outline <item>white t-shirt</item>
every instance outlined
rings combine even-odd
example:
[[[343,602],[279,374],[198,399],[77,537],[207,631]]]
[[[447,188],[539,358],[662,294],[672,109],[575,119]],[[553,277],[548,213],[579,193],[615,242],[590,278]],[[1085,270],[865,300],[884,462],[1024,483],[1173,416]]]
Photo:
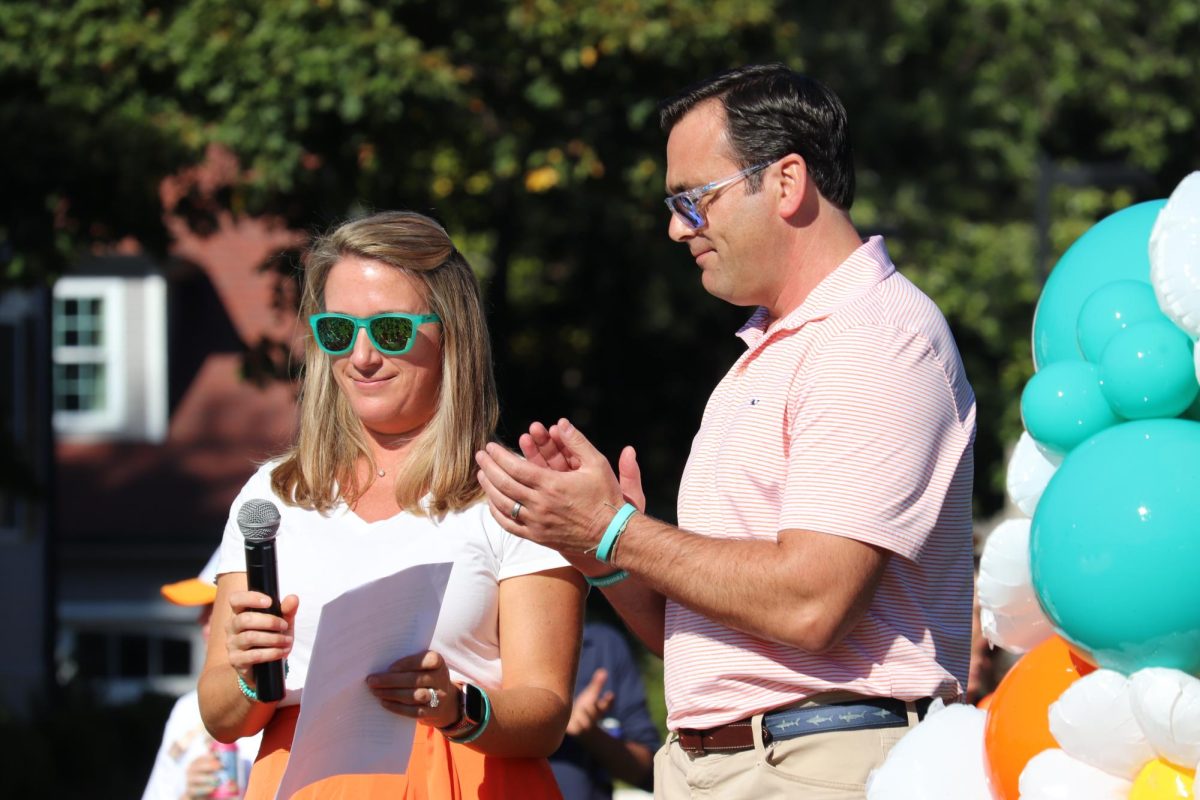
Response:
[[[213,741],[206,731],[201,719],[197,692],[193,690],[181,696],[173,707],[165,727],[164,734],[142,800],[179,800],[186,792],[186,772],[189,765],[202,755],[211,754],[210,747]],[[238,740],[239,768],[239,784],[244,787],[260,745],[261,733]]]
[[[244,537],[237,525],[237,512],[248,499],[267,499],[276,504],[282,520],[275,540],[280,597],[295,593],[299,600],[293,649],[288,658],[287,691],[280,706],[299,704],[322,606],[348,590],[415,565],[450,562],[454,563],[430,648],[444,656],[453,680],[465,680],[493,690],[501,686],[498,616],[498,583],[508,578],[564,567],[568,563],[556,552],[507,533],[494,520],[483,502],[439,519],[402,512],[389,519],[367,524],[342,502],[327,515],[284,504],[271,490],[270,474],[278,462],[272,461],[259,468],[234,501],[224,534],[217,574],[245,571]]]

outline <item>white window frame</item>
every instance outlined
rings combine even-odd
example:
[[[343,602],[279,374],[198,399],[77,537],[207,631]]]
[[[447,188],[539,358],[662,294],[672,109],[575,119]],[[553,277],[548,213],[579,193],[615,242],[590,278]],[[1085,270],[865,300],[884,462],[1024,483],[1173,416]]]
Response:
[[[99,348],[54,345],[52,358],[56,365],[80,360],[80,355],[92,356],[87,361],[105,364],[105,403],[102,411],[55,410],[53,416],[54,428],[59,435],[101,438],[117,438],[159,443],[165,440],[168,428],[167,375],[166,282],[160,274],[135,276],[65,276],[56,281],[53,300],[80,299],[101,299],[103,306],[103,346]],[[129,335],[129,314],[138,314],[143,331],[131,342]],[[136,386],[130,372],[135,360],[141,369]]]
[[[108,433],[117,429],[125,413],[126,394],[123,377],[125,370],[124,347],[124,294],[118,278],[96,278],[64,277],[55,284],[52,324],[57,321],[57,303],[67,300],[101,300],[103,345],[97,346],[61,346],[57,344],[57,330],[52,333],[52,356],[55,365],[75,363],[100,363],[104,370],[104,406],[102,410],[65,410],[55,409],[53,419],[56,430],[61,433],[74,434]]]
[[[172,606],[165,603],[143,603],[132,601],[64,602],[59,605],[59,636],[56,657],[59,680],[71,679],[75,675],[77,638],[85,634],[100,635],[111,652],[103,674],[89,676],[90,686],[98,691],[107,703],[120,703],[135,700],[147,691],[178,696],[194,688],[204,664],[207,644],[196,621],[198,608]],[[146,638],[149,648],[146,675],[122,677],[116,673],[115,649],[117,639],[124,635]],[[164,674],[161,659],[161,642],[165,639],[190,642],[191,674]]]

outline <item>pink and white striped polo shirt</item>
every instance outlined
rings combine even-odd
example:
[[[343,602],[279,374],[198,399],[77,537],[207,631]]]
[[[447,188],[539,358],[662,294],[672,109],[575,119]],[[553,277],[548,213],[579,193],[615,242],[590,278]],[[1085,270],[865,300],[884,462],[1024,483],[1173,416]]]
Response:
[[[833,689],[906,700],[938,695],[950,699],[964,692],[969,662],[973,578],[971,501],[976,403],[948,325],[933,302],[895,269],[879,236],[859,247],[791,313],[767,326],[765,309],[760,308],[738,333],[748,347],[713,392],[694,442],[678,496],[678,522],[683,529],[715,537],[775,539],[779,530],[801,529],[848,537],[884,548],[893,553],[867,615],[838,645],[818,655],[732,630],[670,601],[666,609],[665,683],[669,728],[710,728]]]

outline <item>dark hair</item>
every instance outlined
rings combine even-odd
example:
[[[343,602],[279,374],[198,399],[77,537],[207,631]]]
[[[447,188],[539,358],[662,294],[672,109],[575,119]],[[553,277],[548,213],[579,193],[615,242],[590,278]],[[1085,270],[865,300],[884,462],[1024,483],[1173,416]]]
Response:
[[[699,104],[710,99],[720,100],[725,111],[727,132],[736,158],[744,168],[795,153],[804,158],[809,172],[822,196],[839,207],[848,210],[854,201],[855,177],[846,111],[836,94],[820,82],[777,63],[746,66],[727,71],[692,85],[659,106],[661,128],[668,134],[679,121]],[[756,174],[747,179],[748,191],[757,191],[761,186],[761,174]]]

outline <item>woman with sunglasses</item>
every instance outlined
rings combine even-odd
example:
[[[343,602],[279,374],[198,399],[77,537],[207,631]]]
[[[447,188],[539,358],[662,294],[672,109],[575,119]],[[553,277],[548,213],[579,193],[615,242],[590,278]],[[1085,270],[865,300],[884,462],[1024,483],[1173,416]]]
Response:
[[[321,607],[345,591],[416,564],[454,562],[429,651],[405,655],[383,673],[363,676],[365,686],[387,710],[418,721],[412,752],[397,754],[396,775],[340,775],[309,785],[296,798],[444,798],[559,797],[545,757],[556,749],[569,719],[584,594],[581,580],[558,554],[505,533],[490,516],[475,477],[474,452],[493,438],[497,408],[488,336],[474,273],[438,223],[415,213],[389,212],[346,223],[310,246],[301,311],[311,326],[301,393],[298,437],[289,452],[261,467],[238,496],[225,531],[211,646],[199,686],[206,726],[219,739],[229,741],[263,730],[264,741],[246,797],[273,797],[288,757]],[[282,618],[263,613],[271,601],[265,595],[247,590],[242,537],[234,520],[243,502],[266,497],[279,507],[282,520],[276,542]],[[278,703],[258,700],[252,666],[287,658],[286,694]]]

